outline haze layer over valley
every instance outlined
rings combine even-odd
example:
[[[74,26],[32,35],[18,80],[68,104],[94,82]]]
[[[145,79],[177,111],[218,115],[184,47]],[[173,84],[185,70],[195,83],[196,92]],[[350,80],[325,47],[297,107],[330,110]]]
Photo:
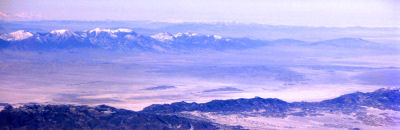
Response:
[[[44,32],[26,31],[11,31],[0,36],[0,76],[0,102],[15,103],[72,104],[94,105],[105,104],[116,107],[134,110],[140,110],[149,105],[177,102],[181,101],[202,103],[217,99],[228,99],[262,97],[267,98],[278,98],[289,102],[298,101],[320,101],[356,91],[369,92],[379,88],[400,87],[400,60],[399,45],[395,39],[374,41],[356,37],[346,37],[308,41],[304,41],[296,39],[284,39],[262,40],[251,38],[221,36],[214,33],[182,32],[175,32],[139,33],[132,29],[117,29],[96,28],[88,30],[71,31],[67,29]]]

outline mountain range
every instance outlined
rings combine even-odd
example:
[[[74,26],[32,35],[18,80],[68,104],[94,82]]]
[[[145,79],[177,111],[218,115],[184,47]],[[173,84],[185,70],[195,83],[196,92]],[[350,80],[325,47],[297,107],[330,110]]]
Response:
[[[394,129],[400,126],[400,121],[399,115],[400,109],[400,89],[396,88],[386,88],[377,90],[373,92],[359,92],[343,95],[339,97],[318,102],[288,102],[274,98],[263,98],[257,97],[248,99],[215,100],[205,103],[194,103],[180,102],[169,104],[157,104],[149,106],[138,112],[110,107],[103,105],[94,107],[66,105],[46,105],[30,104],[15,108],[7,104],[2,104],[4,107],[0,114],[0,128],[5,129],[9,128],[35,129],[49,129],[53,128],[74,129],[78,128],[97,129],[205,129],[252,129],[253,127],[261,129],[273,128],[282,129],[291,129],[312,128],[310,127],[302,127],[298,126],[313,123],[313,128],[342,129],[358,129],[362,128],[377,129]],[[242,122],[246,122],[250,119],[257,119],[247,124]],[[278,120],[281,120],[286,123],[280,126]],[[289,124],[296,118],[296,124]],[[238,119],[242,124],[234,124]],[[263,122],[262,126],[257,126],[259,122]],[[267,124],[275,121],[275,125]],[[228,122],[223,120],[228,119]]]
[[[307,42],[291,39],[282,39],[270,41],[250,39],[246,38],[227,38],[217,35],[204,35],[193,33],[177,33],[173,34],[169,33],[160,33],[148,36],[139,34],[129,29],[104,29],[96,28],[91,30],[74,32],[67,30],[55,30],[45,33],[38,33],[21,30],[0,35],[0,48],[3,49],[26,50],[46,50],[63,49],[86,48],[92,48],[110,50],[124,50],[147,51],[157,52],[178,51],[208,50],[217,50],[246,49],[267,46],[297,46],[318,47],[323,46],[345,48],[360,48],[367,49],[386,48],[380,44],[358,38],[344,38],[315,42]]]
[[[194,120],[182,117],[163,115],[158,115],[142,113],[122,109],[118,109],[104,105],[94,107],[65,105],[27,105],[17,108],[12,108],[10,105],[0,112],[0,128],[3,129],[192,129],[216,129],[217,127],[211,123],[203,121]]]
[[[169,104],[165,104],[161,105],[157,104],[144,108],[142,112],[159,113],[175,113],[185,111],[219,112],[221,111],[226,112],[233,112],[235,113],[249,111],[258,111],[263,110],[263,115],[280,116],[284,117],[291,113],[290,111],[297,108],[302,110],[303,115],[308,115],[314,112],[319,111],[335,112],[334,111],[346,113],[350,113],[360,109],[365,109],[362,107],[371,107],[384,110],[388,109],[389,110],[400,111],[400,93],[399,89],[380,89],[373,92],[365,93],[359,92],[348,94],[332,99],[326,100],[319,102],[297,102],[289,103],[279,99],[273,98],[268,98],[266,99],[258,97],[247,99],[219,100],[214,100],[210,102],[204,103],[199,104],[194,102],[192,103],[180,102]]]

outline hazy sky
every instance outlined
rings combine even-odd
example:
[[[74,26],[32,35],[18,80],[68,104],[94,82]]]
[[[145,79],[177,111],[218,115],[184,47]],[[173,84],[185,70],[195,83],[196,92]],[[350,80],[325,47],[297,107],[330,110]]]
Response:
[[[131,0],[129,1],[121,0],[30,0],[0,0],[0,18],[7,21],[20,20],[121,20],[145,20],[175,22],[228,22],[251,23],[258,23],[278,25],[295,25],[318,26],[374,26],[372,27],[393,26],[400,27],[400,1],[392,0],[294,0]]]

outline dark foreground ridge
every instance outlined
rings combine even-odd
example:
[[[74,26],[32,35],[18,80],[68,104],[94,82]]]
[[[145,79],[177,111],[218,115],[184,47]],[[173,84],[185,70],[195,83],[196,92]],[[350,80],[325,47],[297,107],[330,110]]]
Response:
[[[246,99],[242,98],[241,99],[221,100],[215,100],[205,103],[192,103],[180,102],[169,104],[155,104],[150,106],[143,109],[142,112],[153,113],[178,113],[184,111],[218,112],[231,113],[237,113],[241,112],[265,110],[262,114],[266,116],[284,117],[289,114],[306,115],[312,114],[318,111],[336,112],[349,113],[369,107],[377,108],[383,110],[389,110],[400,111],[400,93],[399,89],[386,89],[382,88],[373,92],[363,93],[364,92],[359,92],[343,95],[334,99],[326,100],[319,102],[297,102],[289,103],[279,99],[273,98],[266,98],[266,99],[258,97],[250,99]],[[303,112],[292,113],[290,111],[294,109],[301,109]]]
[[[0,112],[0,129],[192,129],[190,128],[199,129],[218,129],[214,124],[207,122],[194,120],[176,116],[160,115],[141,113],[128,110],[120,109],[102,105],[95,107],[82,106],[64,105],[27,105],[17,108],[13,108],[8,106]]]
[[[255,114],[260,116],[271,117],[302,116],[310,116],[321,115],[321,112],[336,113],[356,113],[357,119],[368,125],[375,126],[380,126],[383,121],[389,124],[396,124],[394,119],[388,117],[383,120],[372,120],[368,114],[361,112],[369,107],[386,110],[400,111],[400,93],[399,89],[380,89],[373,92],[364,93],[359,92],[348,94],[332,99],[319,102],[297,102],[289,103],[279,99],[269,98],[266,99],[258,97],[250,99],[214,100],[207,103],[192,103],[180,102],[162,105],[158,104],[149,106],[138,112],[110,107],[111,106],[102,105],[94,107],[67,105],[44,105],[30,104],[15,108],[6,104],[0,104],[5,107],[0,113],[0,129],[193,129],[240,129],[243,127],[237,126],[228,126],[215,123],[211,120],[205,120],[188,116],[181,112],[189,111],[212,112],[224,114]]]

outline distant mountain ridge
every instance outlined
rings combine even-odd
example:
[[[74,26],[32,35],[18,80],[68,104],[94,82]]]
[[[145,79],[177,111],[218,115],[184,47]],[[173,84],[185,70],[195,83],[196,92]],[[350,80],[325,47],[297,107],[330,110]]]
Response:
[[[86,48],[94,48],[110,50],[130,50],[153,51],[162,51],[178,49],[196,49],[198,48],[222,50],[235,48],[236,49],[250,48],[251,47],[258,46],[253,43],[257,40],[241,39],[230,39],[215,35],[200,35],[193,33],[180,33],[172,34],[162,33],[150,36],[141,35],[136,33],[129,29],[104,29],[96,28],[92,30],[79,32],[74,32],[66,30],[56,30],[46,33],[35,33],[27,32],[22,30],[10,33],[0,35],[0,40],[1,48],[15,49],[20,50],[34,50],[57,49]]]
[[[82,48],[92,48],[110,50],[124,50],[147,51],[151,51],[156,52],[192,50],[204,49],[219,50],[242,49],[246,49],[267,46],[325,46],[345,48],[376,48],[378,46],[376,43],[357,38],[344,38],[310,43],[292,39],[280,39],[272,41],[255,40],[246,38],[226,38],[216,35],[204,35],[186,32],[187,33],[177,33],[173,34],[169,33],[160,33],[148,36],[146,35],[141,35],[129,29],[104,29],[96,28],[91,30],[74,32],[64,29],[51,31],[44,33],[39,33],[29,32],[21,30],[0,35],[0,49],[31,50],[67,49]]]

